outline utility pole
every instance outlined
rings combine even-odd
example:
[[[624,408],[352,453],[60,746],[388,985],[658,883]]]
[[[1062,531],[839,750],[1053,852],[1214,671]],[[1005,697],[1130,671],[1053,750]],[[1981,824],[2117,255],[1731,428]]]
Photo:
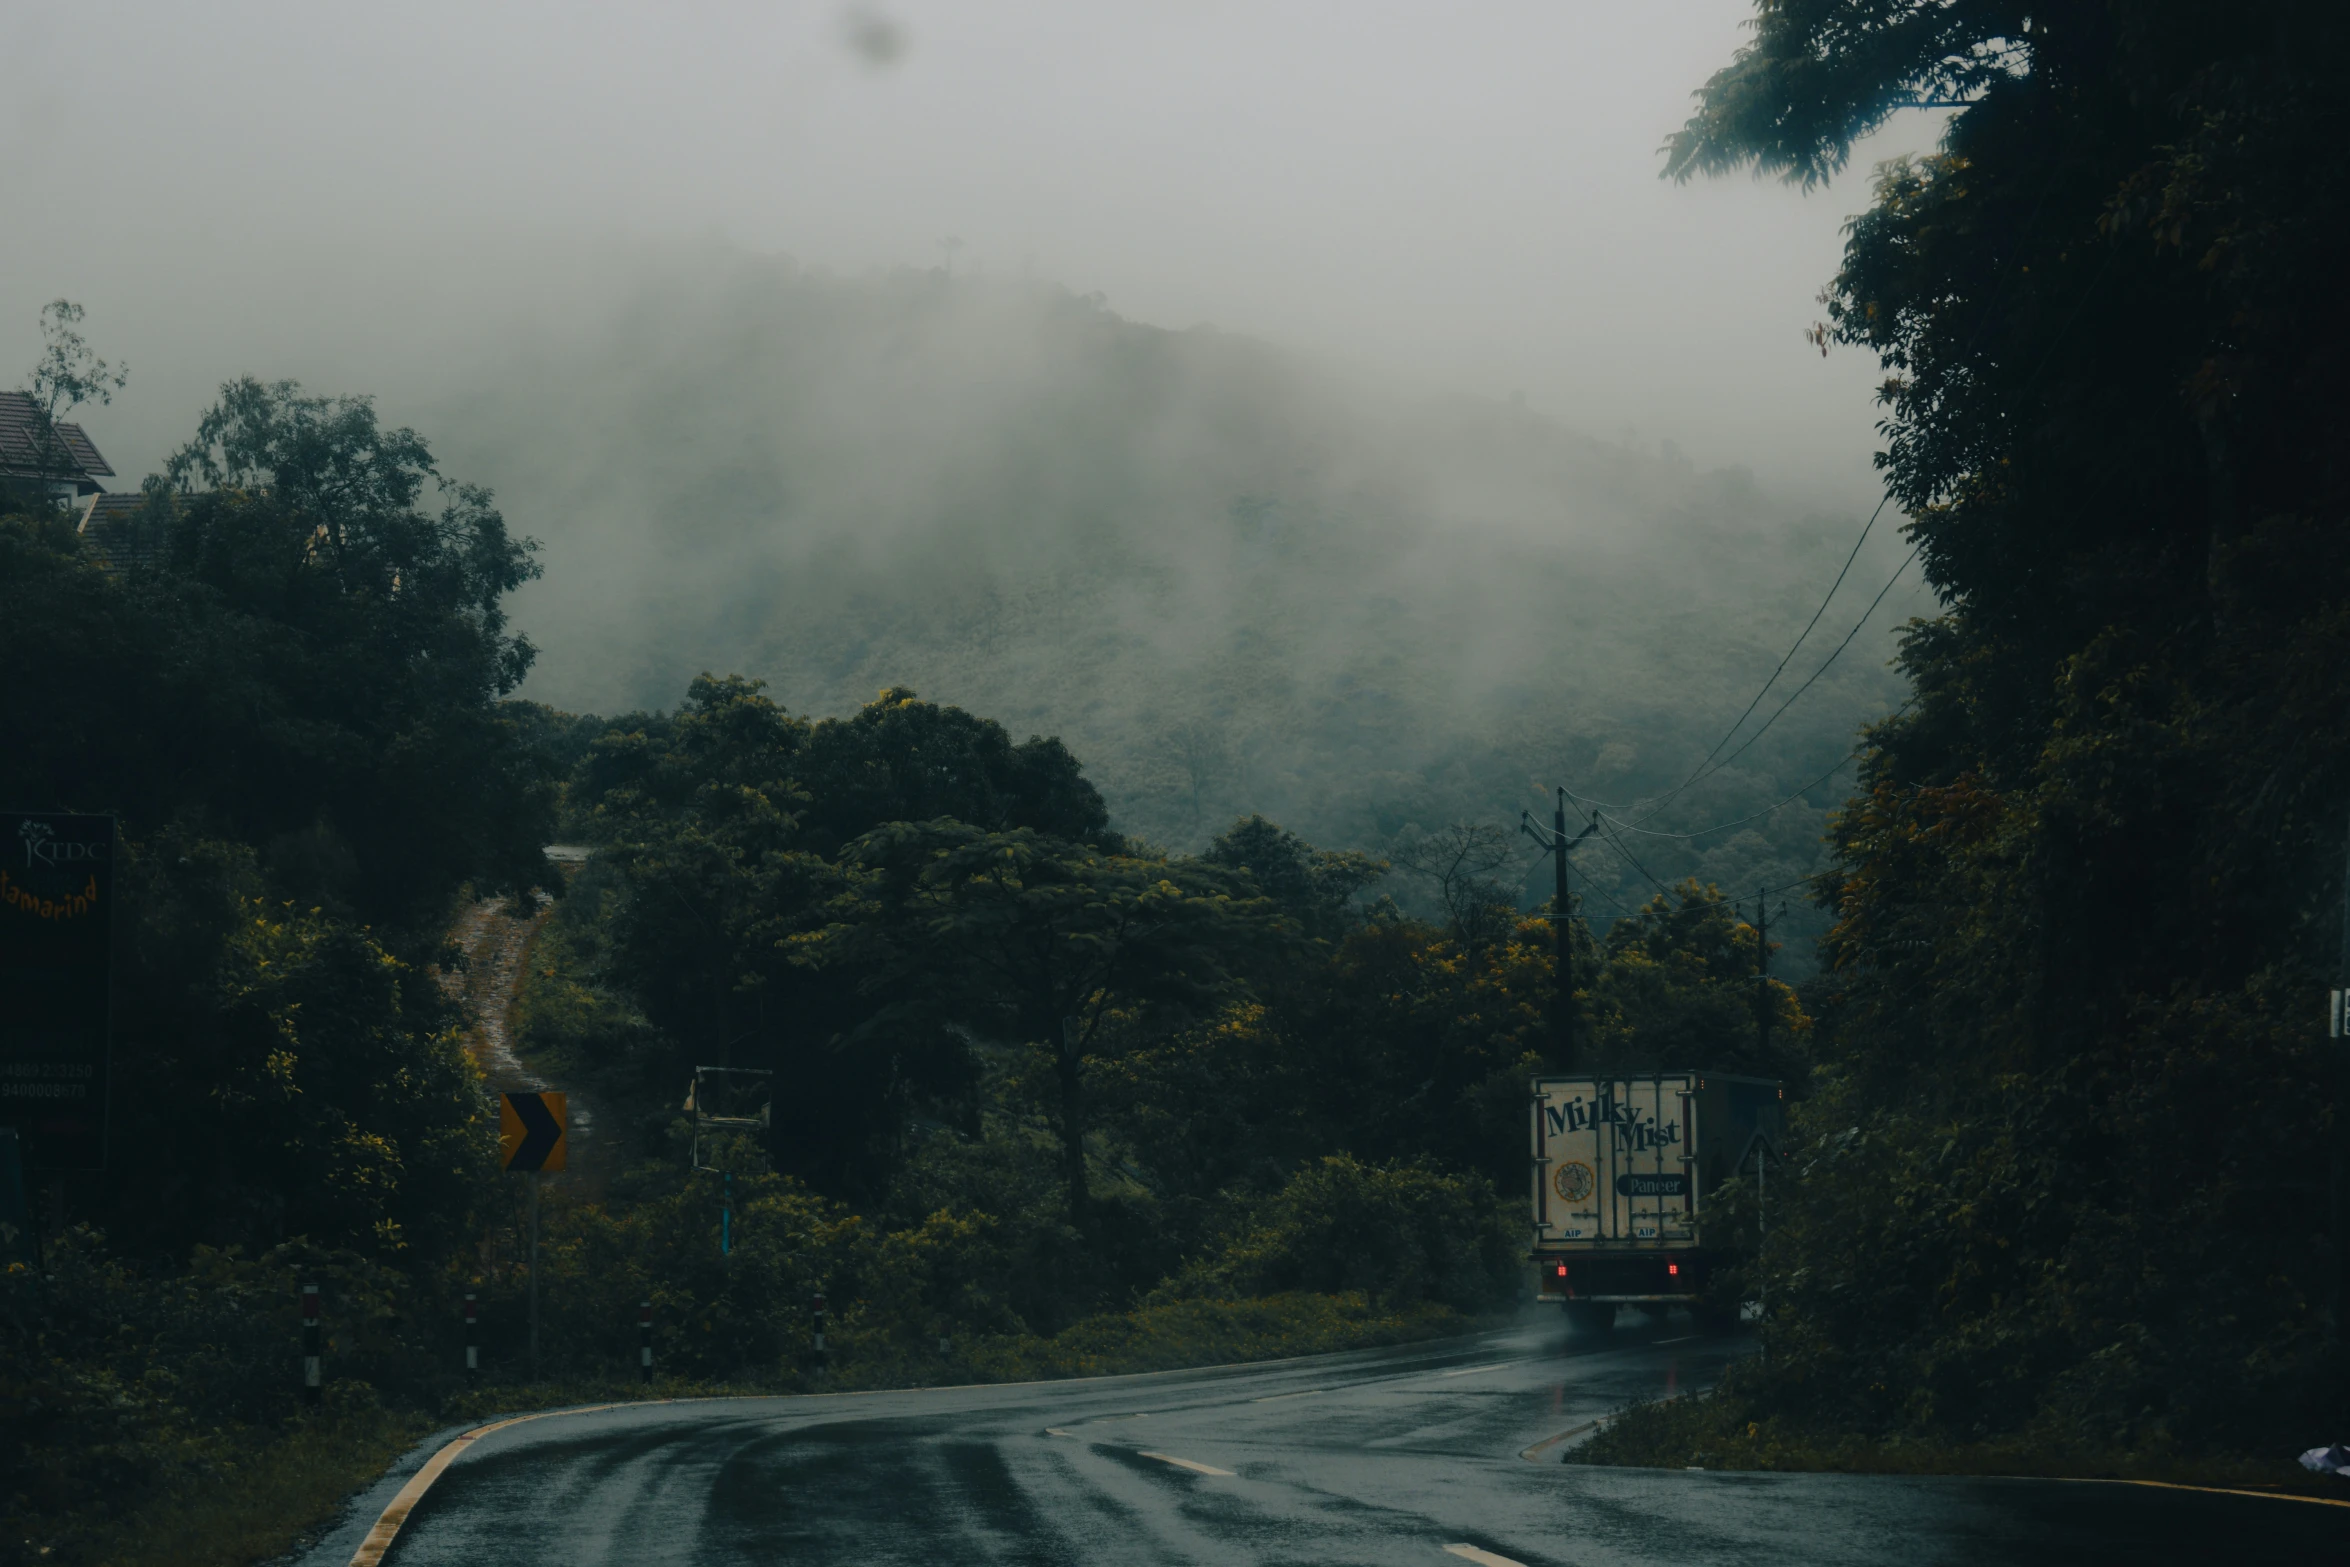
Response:
[[[532,1383],[537,1383],[540,1379],[539,1294],[539,1216],[541,1171],[534,1169],[529,1174],[528,1308],[529,1312],[528,1349]]]
[[[1571,1070],[1576,1048],[1573,997],[1573,971],[1570,929],[1571,913],[1567,852],[1600,829],[1597,816],[1573,839],[1567,835],[1564,787],[1557,792],[1552,828],[1547,836],[1534,823],[1529,812],[1521,812],[1521,831],[1541,845],[1554,859],[1555,892],[1552,919],[1555,947],[1553,1036],[1557,1070]]]

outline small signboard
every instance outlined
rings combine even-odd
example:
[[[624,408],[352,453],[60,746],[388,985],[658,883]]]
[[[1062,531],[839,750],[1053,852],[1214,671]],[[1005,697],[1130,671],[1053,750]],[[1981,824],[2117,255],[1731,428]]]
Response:
[[[567,1157],[567,1117],[566,1094],[554,1091],[508,1092],[500,1095],[501,1168],[510,1171],[558,1172],[565,1168]]]
[[[34,1169],[89,1170],[102,1168],[106,1154],[115,823],[109,816],[0,812],[0,1124],[19,1131],[24,1165]]]

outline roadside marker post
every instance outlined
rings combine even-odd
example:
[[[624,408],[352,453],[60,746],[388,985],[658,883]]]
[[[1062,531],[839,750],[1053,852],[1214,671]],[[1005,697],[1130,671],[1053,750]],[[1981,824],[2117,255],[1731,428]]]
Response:
[[[543,1172],[564,1170],[567,1162],[567,1097],[557,1091],[519,1091],[500,1094],[501,1165],[504,1170],[527,1172],[530,1177],[528,1217],[529,1351],[531,1379],[538,1381],[540,1369],[538,1249],[540,1183]]]
[[[476,1385],[478,1378],[478,1333],[476,1292],[468,1291],[464,1296],[463,1316],[464,1322],[464,1358],[466,1377],[469,1386]]]
[[[541,1173],[533,1169],[529,1174],[528,1222],[529,1226],[528,1257],[528,1350],[531,1378],[534,1383],[538,1381],[540,1372],[539,1299],[539,1221]]]
[[[316,1283],[303,1283],[301,1287],[303,1330],[304,1381],[302,1399],[304,1405],[315,1406],[322,1402],[322,1357],[321,1353],[320,1288]]]
[[[827,1353],[825,1332],[826,1300],[823,1293],[819,1292],[813,1297],[812,1318],[814,1371],[820,1378],[825,1370]]]
[[[648,1300],[640,1301],[639,1324],[639,1340],[641,1375],[643,1383],[649,1386],[653,1380],[652,1315],[652,1303]]]

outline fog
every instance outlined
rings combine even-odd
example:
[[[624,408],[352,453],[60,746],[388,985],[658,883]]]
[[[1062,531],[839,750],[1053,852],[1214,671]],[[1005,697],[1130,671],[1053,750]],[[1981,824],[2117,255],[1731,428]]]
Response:
[[[126,455],[147,462],[184,426],[192,397],[233,366],[394,391],[420,382],[493,323],[595,282],[621,254],[711,237],[844,271],[952,261],[958,271],[1050,278],[1164,327],[1214,324],[1452,390],[1525,394],[1534,405],[1595,436],[1671,435],[1696,456],[1849,500],[1867,488],[1872,368],[1850,354],[1823,361],[1799,340],[1864,188],[1858,172],[1812,196],[1737,179],[1677,187],[1658,181],[1655,148],[1740,40],[1745,4],[1702,0],[1661,7],[1560,0],[1438,5],[996,0],[988,4],[446,4],[356,7],[216,1],[13,9],[0,71],[9,157],[0,163],[0,350],[24,359],[38,302],[69,293],[141,373],[111,421]],[[1933,127],[1912,116],[1854,161],[1925,143]]]
[[[1937,126],[1912,116],[1859,150],[1852,175],[1811,194],[1743,180],[1664,184],[1656,148],[1739,41],[1747,4],[947,4],[92,4],[12,14],[1,59],[0,381],[33,359],[38,304],[74,297],[98,350],[130,364],[129,388],[82,419],[127,481],[161,463],[221,379],[242,371],[374,395],[546,547],[516,618],[546,650],[528,694],[594,711],[673,703],[699,667],[759,674],[796,708],[835,712],[893,681],[1071,738],[1130,827],[1194,843],[1222,811],[1265,808],[1329,840],[1375,845],[1459,813],[1511,818],[1546,778],[1653,793],[1688,769],[1801,627],[1871,504],[1875,365],[1803,342],[1872,160],[1928,145]],[[1839,668],[1714,794],[1723,811],[1768,803],[1827,766],[1890,692],[1883,627],[1931,606],[1905,586]],[[1808,869],[1827,792],[1724,861],[1660,842],[1658,874]],[[1872,593],[1900,554],[1888,522],[1846,591]],[[1821,635],[1837,636],[1867,598],[1838,602]]]

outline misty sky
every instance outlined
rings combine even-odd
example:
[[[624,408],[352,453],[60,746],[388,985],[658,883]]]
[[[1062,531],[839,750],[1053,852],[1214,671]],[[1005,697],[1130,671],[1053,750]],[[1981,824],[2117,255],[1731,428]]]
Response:
[[[1212,321],[1436,391],[1524,392],[1535,406],[1601,438],[1673,436],[1703,464],[1748,464],[1770,481],[1849,506],[1869,498],[1875,365],[1847,350],[1824,362],[1800,340],[1874,158],[1927,146],[1936,127],[1914,115],[1863,149],[1847,177],[1812,196],[1740,178],[1675,187],[1657,180],[1657,143],[1687,115],[1688,95],[1741,41],[1742,0],[1361,4],[1204,0],[892,0],[885,6],[771,3],[96,3],[11,10],[1,65],[0,383],[30,366],[38,303],[63,294],[85,303],[93,342],[134,369],[129,392],[87,421],[132,478],[186,434],[211,385],[241,370],[383,395],[388,415],[449,381],[512,320],[556,326],[566,308],[593,309],[603,277],[667,247],[731,243],[842,271],[908,264],[1037,276],[1104,293],[1122,315],[1174,328]]]

